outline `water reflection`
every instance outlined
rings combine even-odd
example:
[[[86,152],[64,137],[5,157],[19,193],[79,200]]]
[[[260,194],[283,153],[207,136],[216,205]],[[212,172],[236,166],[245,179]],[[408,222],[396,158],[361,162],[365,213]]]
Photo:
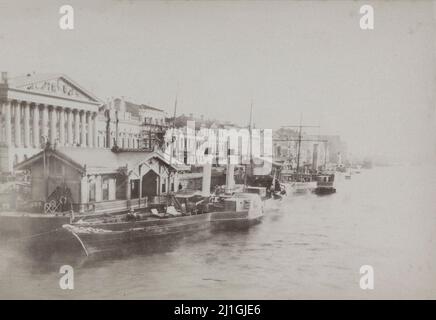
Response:
[[[425,168],[392,168],[373,168],[349,179],[337,178],[337,194],[321,197],[310,195],[285,197],[277,208],[268,210],[262,223],[245,232],[235,231],[199,234],[156,241],[132,248],[116,255],[104,255],[87,258],[82,254],[59,254],[41,259],[37,250],[19,250],[15,247],[0,245],[0,297],[49,298],[147,298],[151,299],[266,298],[373,298],[436,297],[436,253],[433,236],[436,232],[436,217],[434,213],[436,170]],[[368,293],[359,289],[359,267],[364,264],[372,264],[376,273],[375,291]],[[65,264],[73,266],[75,273],[75,289],[67,292],[59,289],[59,267]]]

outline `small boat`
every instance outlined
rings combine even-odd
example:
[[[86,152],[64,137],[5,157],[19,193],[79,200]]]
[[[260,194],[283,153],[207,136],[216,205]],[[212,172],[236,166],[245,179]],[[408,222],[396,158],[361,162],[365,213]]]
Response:
[[[130,245],[145,243],[154,239],[168,236],[172,237],[178,235],[191,235],[208,229],[212,226],[219,229],[226,229],[230,227],[245,228],[260,222],[263,215],[260,196],[242,193],[226,197],[219,197],[211,202],[212,198],[196,199],[197,194],[190,195],[173,195],[172,202],[160,207],[150,208],[143,212],[131,212],[119,215],[108,215],[104,217],[91,218],[64,225],[63,228],[73,234],[84,250],[87,255],[104,252],[122,250]]]
[[[336,192],[336,188],[334,186],[335,173],[325,173],[317,175],[317,185],[315,189],[314,188],[314,193],[318,195],[324,195],[331,194]]]
[[[311,192],[316,188],[318,182],[309,180],[307,181],[296,181],[291,184],[292,189],[293,187],[293,192],[296,194],[305,194]]]
[[[261,198],[258,195],[250,193],[240,193],[227,197],[221,198],[218,205],[216,205],[211,213],[210,219],[212,224],[212,228],[221,230],[224,229],[228,230],[231,229],[246,229],[253,225],[260,223],[263,217],[263,206]]]
[[[308,173],[289,173],[289,175],[285,172],[281,174],[280,181],[285,187],[286,193],[291,194],[305,194],[313,191],[316,187],[317,183],[313,175]]]
[[[336,168],[336,171],[343,173],[347,172],[346,171],[346,167],[342,164],[338,164]]]

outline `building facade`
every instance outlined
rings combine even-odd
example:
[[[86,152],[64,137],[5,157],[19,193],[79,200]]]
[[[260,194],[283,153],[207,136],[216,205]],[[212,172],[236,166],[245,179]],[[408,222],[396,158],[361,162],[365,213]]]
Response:
[[[168,126],[166,122],[166,113],[161,109],[156,108],[143,104],[138,104],[127,101],[122,97],[120,98],[113,98],[109,100],[104,104],[100,113],[100,117],[98,133],[98,141],[100,147],[109,148],[116,146],[123,149],[152,149],[155,144],[162,138]]]
[[[346,145],[341,139],[339,135],[313,135],[302,133],[299,153],[300,153],[299,165],[302,167],[307,166],[313,166],[317,168],[325,164],[343,162],[347,160],[347,150]],[[299,136],[298,131],[286,128],[281,128],[273,132],[273,157],[275,161],[291,163],[291,167],[296,167],[298,151],[298,144]],[[316,163],[313,163],[315,159]]]
[[[98,114],[102,104],[100,100],[63,74],[47,74],[41,75],[29,74],[25,76],[8,79],[7,73],[2,73],[0,92],[0,141],[1,145],[0,160],[0,171],[12,171],[14,165],[28,158],[42,150],[42,146],[47,142],[61,146],[93,147],[97,145]]]
[[[159,203],[160,197],[175,191],[177,183],[177,168],[169,164],[162,155],[157,152],[132,151],[116,151],[105,148],[97,148],[89,149],[69,147],[47,148],[15,166],[17,170],[29,170],[31,179],[31,202],[44,204],[44,212],[60,212],[72,209],[77,212],[99,212],[120,211],[138,208],[151,203]]]
[[[53,146],[61,147],[94,148],[106,148],[110,149],[116,146],[121,149],[128,150],[152,150],[154,145],[164,136],[167,125],[165,121],[166,116],[163,110],[145,105],[127,102],[122,98],[110,99],[105,103],[64,74],[29,74],[20,77],[8,78],[8,74],[3,71],[0,84],[0,172],[12,172],[14,166],[41,151],[48,141]]]

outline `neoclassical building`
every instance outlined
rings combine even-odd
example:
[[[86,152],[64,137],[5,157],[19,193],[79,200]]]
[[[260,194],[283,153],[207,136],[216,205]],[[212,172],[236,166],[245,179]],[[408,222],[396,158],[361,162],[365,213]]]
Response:
[[[124,98],[112,98],[105,103],[64,74],[29,74],[20,77],[8,78],[7,72],[2,72],[0,84],[0,172],[11,172],[14,166],[41,151],[46,142],[50,142],[52,146],[63,147],[94,148],[106,148],[110,149],[116,145],[122,149],[134,150],[138,149],[150,151],[156,141],[164,132],[168,126],[165,121],[165,114],[163,110],[142,104],[137,104],[125,101]]]
[[[52,145],[65,146],[87,147],[92,148],[98,146],[98,129],[97,118],[102,102],[91,93],[80,86],[64,74],[29,74],[25,76],[8,79],[7,73],[2,72],[0,87],[0,141],[1,145],[0,160],[0,171],[12,171],[14,165],[41,151],[43,144],[48,140]]]

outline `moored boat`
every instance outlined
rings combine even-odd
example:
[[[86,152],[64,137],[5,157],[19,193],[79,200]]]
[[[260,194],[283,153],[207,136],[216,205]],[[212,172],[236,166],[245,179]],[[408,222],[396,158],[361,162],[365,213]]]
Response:
[[[287,194],[305,194],[313,191],[316,187],[317,183],[313,175],[309,173],[304,173],[288,172],[286,171],[281,173],[280,178],[280,182],[285,186]]]
[[[213,229],[246,229],[253,225],[260,223],[263,217],[264,210],[262,200],[258,195],[249,193],[239,193],[227,198],[222,198],[219,205],[216,205],[211,213],[210,219]]]
[[[324,173],[322,174],[317,175],[317,185],[315,189],[314,188],[314,193],[318,194],[319,195],[324,195],[331,194],[336,192],[336,188],[334,186],[335,173]]]
[[[150,209],[145,212],[131,212],[121,215],[100,217],[82,220],[69,224],[64,225],[63,228],[73,234],[79,242],[87,255],[104,252],[123,250],[135,244],[143,244],[154,239],[169,236],[196,234],[201,231],[209,230],[211,226],[218,229],[239,228],[245,228],[260,222],[263,214],[260,196],[242,193],[226,197],[220,197],[212,202],[205,198],[199,203],[190,202],[183,206],[176,195],[173,199],[178,206],[178,210],[171,205]]]
[[[152,215],[140,216],[142,215],[127,214],[107,219],[100,219],[79,223],[67,224],[62,227],[72,233],[77,239],[85,251],[86,255],[90,255],[99,252],[104,252],[124,249],[124,246],[152,239],[161,236],[175,235],[186,232],[191,233],[209,228],[209,220],[210,214],[186,215],[175,216],[163,215],[159,217]]]

